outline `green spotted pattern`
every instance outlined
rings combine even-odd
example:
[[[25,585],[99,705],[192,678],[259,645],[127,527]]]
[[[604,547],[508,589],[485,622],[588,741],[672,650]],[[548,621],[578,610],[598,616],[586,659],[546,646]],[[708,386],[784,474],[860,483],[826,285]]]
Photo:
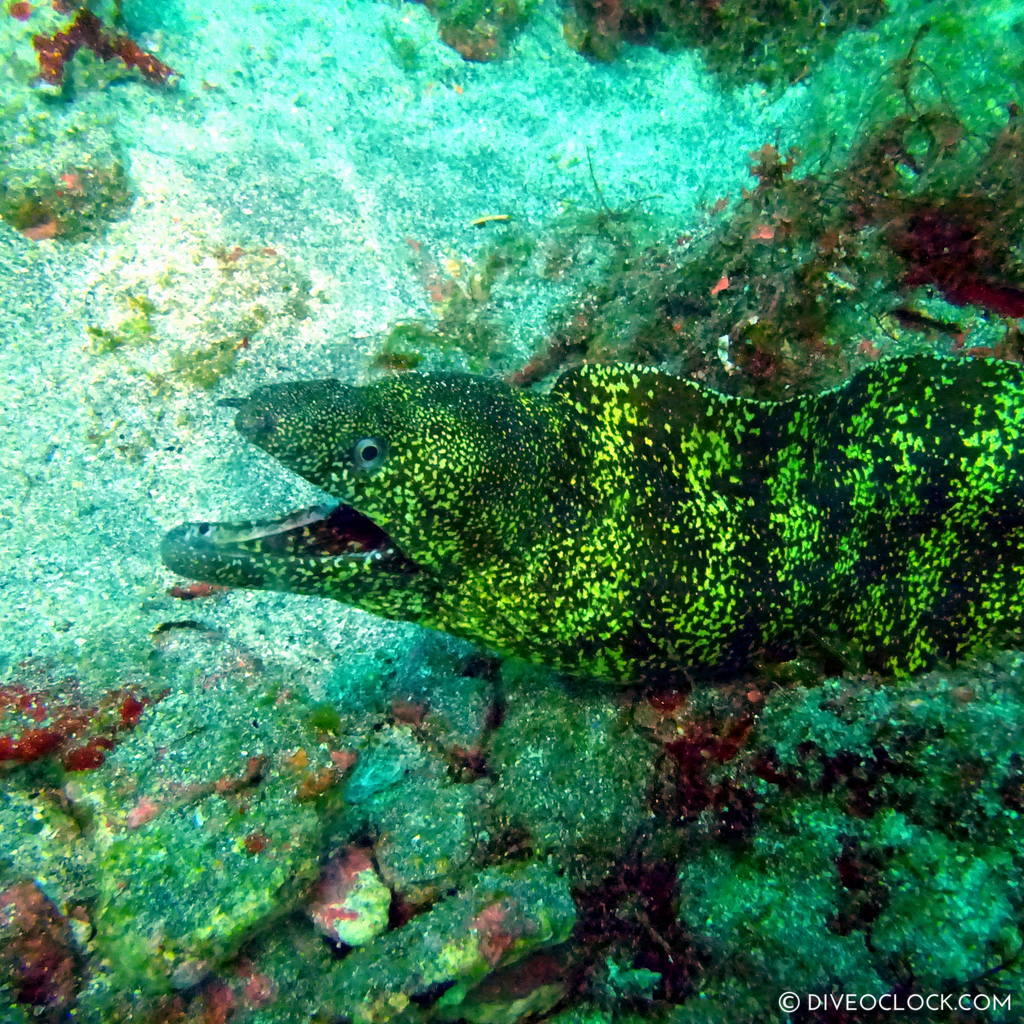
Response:
[[[197,523],[177,528],[165,539],[164,559],[174,569],[198,579],[331,597],[386,617],[411,620],[580,675],[622,682],[709,675],[737,669],[755,657],[783,658],[825,639],[856,643],[877,669],[903,674],[1021,634],[1024,617],[1024,368],[996,361],[916,357],[878,363],[831,391],[775,404],[730,397],[650,368],[589,366],[569,371],[546,396],[470,375],[402,374],[360,388],[325,380],[260,388],[240,409],[237,424],[242,434],[382,528],[411,565],[325,555],[312,544],[276,545],[227,524],[205,524],[214,542],[199,538]],[[385,451],[379,466],[367,471],[355,466],[354,445],[369,437]]]

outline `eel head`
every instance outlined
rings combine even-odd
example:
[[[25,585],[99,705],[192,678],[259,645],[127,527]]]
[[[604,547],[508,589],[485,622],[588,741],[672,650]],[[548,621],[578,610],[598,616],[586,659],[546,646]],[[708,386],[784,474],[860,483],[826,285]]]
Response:
[[[224,585],[312,594],[333,598],[386,617],[433,623],[444,594],[481,566],[516,560],[529,519],[545,506],[545,484],[559,447],[546,398],[514,389],[499,381],[463,374],[405,374],[392,376],[359,388],[330,379],[264,386],[237,404],[236,429],[248,440],[336,499],[332,502],[295,511],[277,519],[236,524],[199,522],[182,524],[166,534],[160,551],[165,565],[186,577]]]

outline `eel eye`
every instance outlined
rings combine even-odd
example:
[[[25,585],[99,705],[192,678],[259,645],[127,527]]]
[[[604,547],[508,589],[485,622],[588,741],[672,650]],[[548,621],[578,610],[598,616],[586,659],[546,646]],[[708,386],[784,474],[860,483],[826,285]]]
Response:
[[[372,471],[380,467],[384,460],[386,453],[386,447],[383,441],[377,438],[370,437],[361,439],[356,442],[353,452],[353,460],[355,468],[362,471]]]

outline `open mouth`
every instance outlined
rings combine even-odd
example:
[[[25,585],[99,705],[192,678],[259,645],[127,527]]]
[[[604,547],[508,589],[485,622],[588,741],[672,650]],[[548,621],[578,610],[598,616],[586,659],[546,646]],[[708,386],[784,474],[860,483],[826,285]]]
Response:
[[[365,515],[345,504],[315,506],[299,510],[279,519],[235,524],[223,523],[190,523],[172,530],[165,539],[163,549],[164,560],[171,567],[188,575],[187,561],[214,559],[223,564],[243,562],[259,557],[269,563],[277,560],[326,561],[363,563],[377,571],[406,575],[416,574],[420,568],[404,555],[386,532]]]
[[[376,563],[377,567],[399,572],[415,572],[417,567],[401,553],[388,535],[370,519],[350,506],[339,504],[334,506],[323,505],[297,511],[281,519],[253,524],[247,536],[236,535],[231,542],[258,541],[260,550],[266,555],[287,555],[305,558],[353,558]]]

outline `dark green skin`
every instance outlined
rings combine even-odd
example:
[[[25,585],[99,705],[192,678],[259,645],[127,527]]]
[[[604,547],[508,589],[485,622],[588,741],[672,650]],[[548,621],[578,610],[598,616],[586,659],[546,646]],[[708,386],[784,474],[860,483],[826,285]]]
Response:
[[[515,389],[499,381],[464,375],[401,374],[359,388],[329,380],[260,387],[238,410],[239,432],[294,471],[368,517],[387,534],[399,554],[375,558],[325,550],[325,536],[309,526],[273,536],[274,525],[185,524],[166,535],[161,553],[167,566],[195,580],[326,596],[388,618],[410,620],[576,674],[624,683],[712,675],[740,667],[757,657],[783,658],[824,639],[855,643],[875,669],[903,674],[1021,634],[1024,617],[1024,368],[998,361],[915,357],[877,363],[834,390],[777,404],[730,397],[653,369],[590,365],[566,373],[547,395]],[[375,464],[365,467],[356,452],[368,438],[379,451]]]

